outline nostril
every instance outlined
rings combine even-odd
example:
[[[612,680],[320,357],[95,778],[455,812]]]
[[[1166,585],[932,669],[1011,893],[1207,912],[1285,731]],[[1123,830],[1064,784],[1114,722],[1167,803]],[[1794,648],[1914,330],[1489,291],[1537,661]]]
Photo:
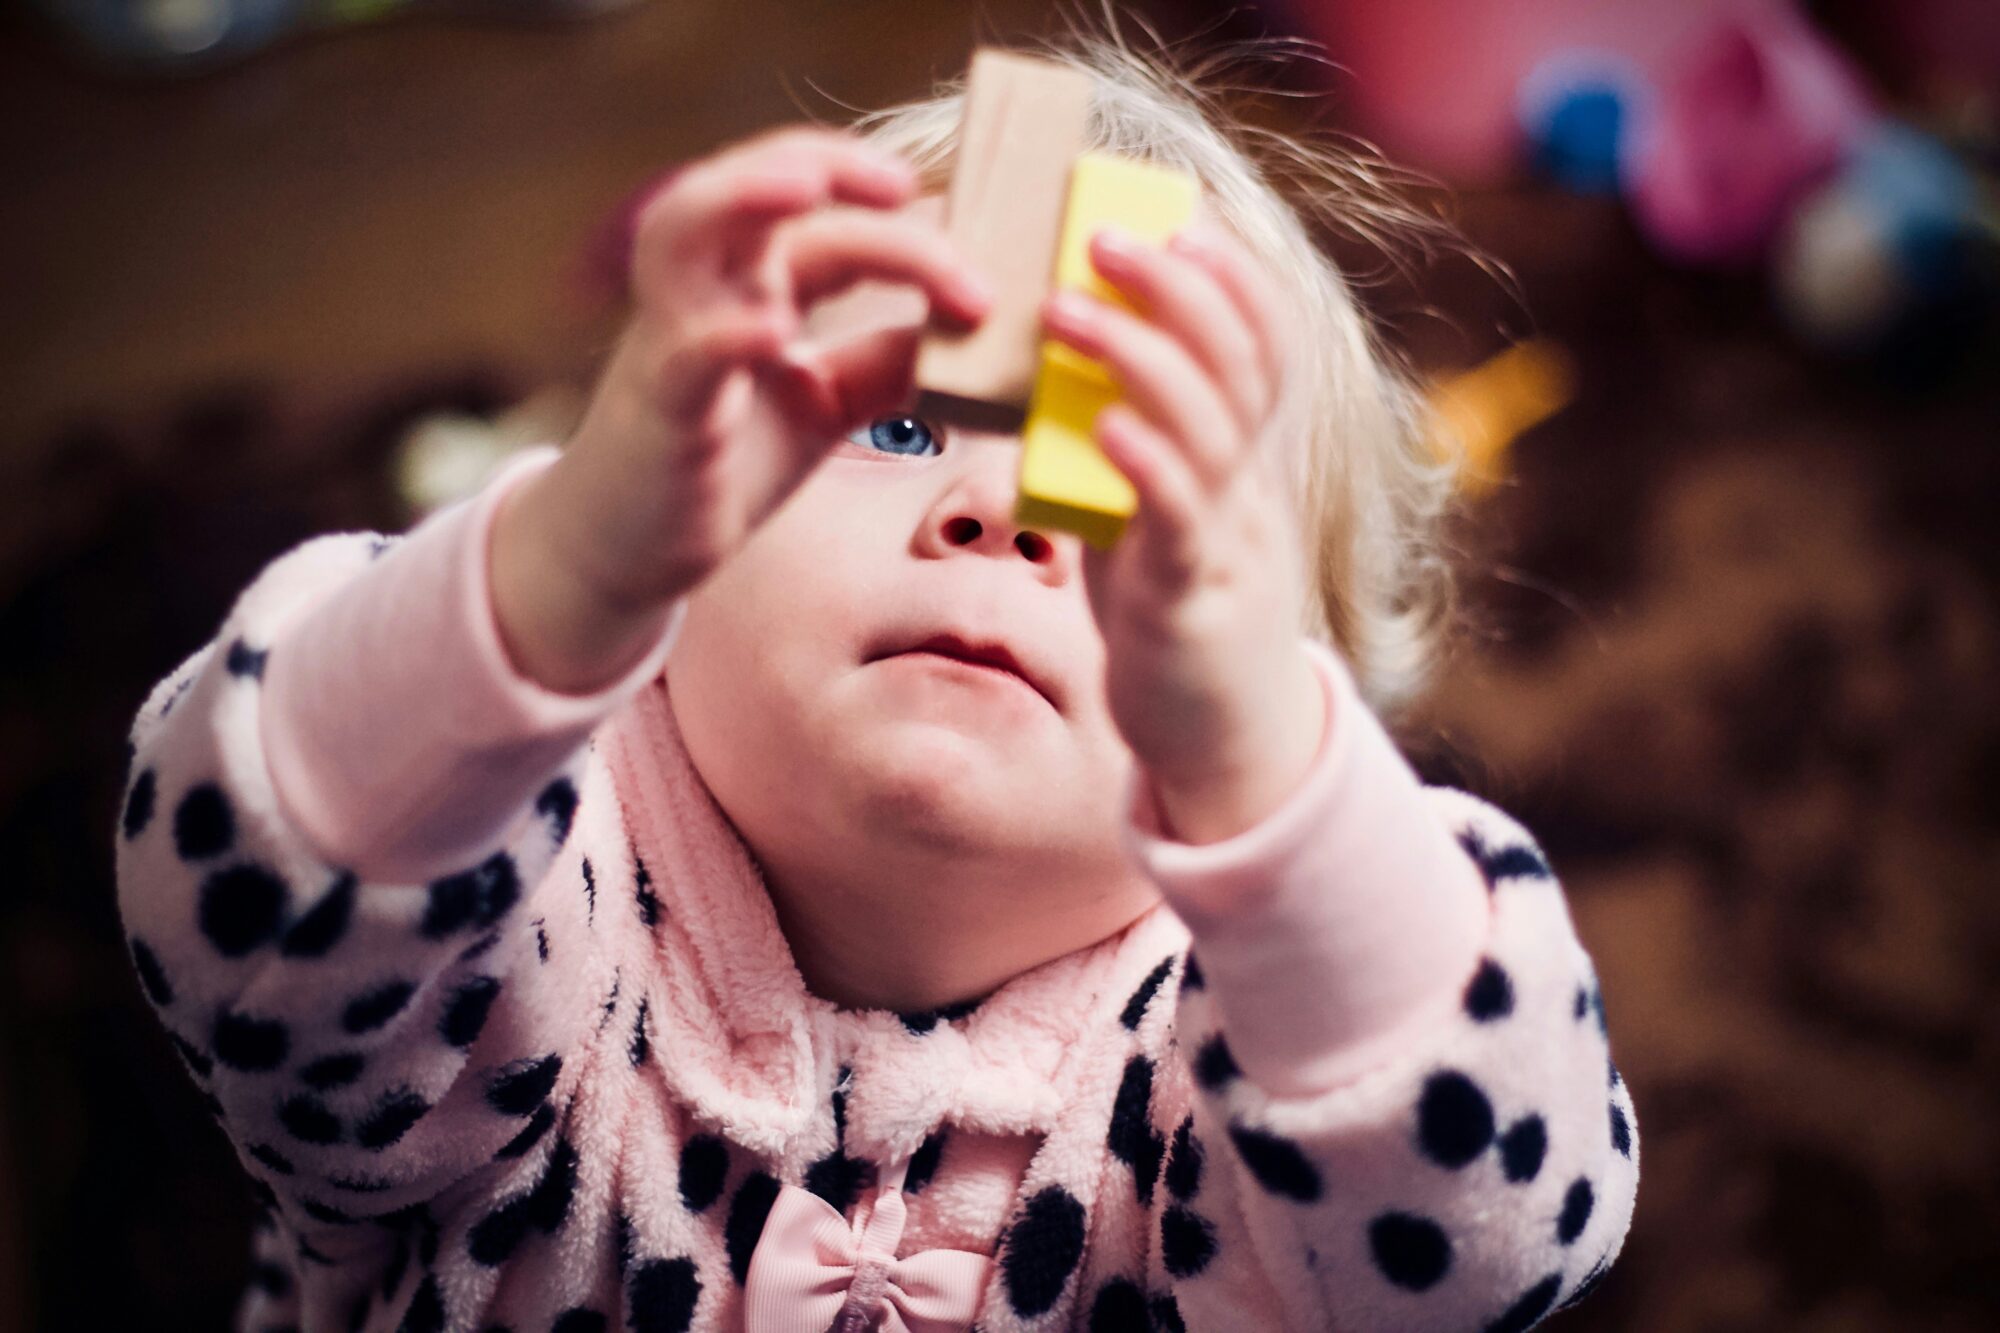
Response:
[[[980,523],[975,519],[968,517],[957,517],[946,523],[945,532],[947,539],[956,545],[966,545],[978,539],[982,531]]]
[[[1015,544],[1024,556],[1032,562],[1040,563],[1050,558],[1052,551],[1052,544],[1040,534],[1030,531],[1023,531],[1016,536]]]

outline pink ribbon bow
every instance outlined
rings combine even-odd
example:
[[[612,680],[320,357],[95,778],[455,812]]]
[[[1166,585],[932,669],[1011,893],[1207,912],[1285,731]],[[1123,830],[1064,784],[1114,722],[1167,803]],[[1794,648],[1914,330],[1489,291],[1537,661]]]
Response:
[[[893,1254],[902,1231],[907,1210],[897,1181],[882,1188],[865,1229],[858,1238],[839,1211],[811,1192],[793,1185],[783,1186],[772,1208],[748,1270],[745,1292],[745,1333],[964,1333],[976,1316],[992,1259],[975,1252],[935,1248],[897,1259]]]

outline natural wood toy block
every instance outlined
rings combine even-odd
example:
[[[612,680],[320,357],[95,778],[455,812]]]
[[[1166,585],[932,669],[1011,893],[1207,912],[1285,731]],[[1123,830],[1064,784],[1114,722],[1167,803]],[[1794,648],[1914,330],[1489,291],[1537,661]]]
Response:
[[[970,333],[930,330],[920,344],[914,374],[917,413],[976,429],[1013,433],[1024,421],[1040,360],[1040,310],[1053,274],[1071,163],[1084,144],[1091,90],[1090,78],[1084,71],[1043,59],[981,48],[971,62],[955,165],[946,200],[945,229],[966,259],[991,282],[997,299],[987,316]]]
[[[1136,507],[1136,490],[1099,449],[1091,433],[1097,413],[1122,396],[1108,371],[1098,362],[1052,340],[1046,341],[1025,427],[1015,522],[1072,531],[1101,549],[1114,545]],[[1098,275],[1089,257],[1089,240],[1100,227],[1116,225],[1146,244],[1162,244],[1192,219],[1199,197],[1199,183],[1188,173],[1107,153],[1085,153],[1075,160],[1057,256],[1055,287],[1079,289],[1130,309],[1132,304]]]

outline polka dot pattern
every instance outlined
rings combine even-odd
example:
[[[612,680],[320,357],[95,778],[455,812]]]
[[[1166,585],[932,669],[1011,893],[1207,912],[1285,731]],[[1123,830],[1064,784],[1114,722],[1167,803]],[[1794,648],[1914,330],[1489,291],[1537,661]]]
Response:
[[[1035,1194],[1008,1229],[1000,1262],[1001,1275],[1010,1305],[1017,1315],[1030,1318],[1054,1307],[1082,1255],[1085,1232],[1085,1210],[1075,1197],[1059,1185],[1048,1185]]]

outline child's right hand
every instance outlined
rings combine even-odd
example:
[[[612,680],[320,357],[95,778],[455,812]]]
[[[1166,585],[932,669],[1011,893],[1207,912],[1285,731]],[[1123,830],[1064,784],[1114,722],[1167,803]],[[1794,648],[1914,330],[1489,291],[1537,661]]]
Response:
[[[969,323],[983,316],[991,299],[937,225],[894,211],[914,198],[917,176],[905,161],[846,132],[796,127],[759,136],[685,168],[646,204],[636,229],[631,268],[636,310],[562,459],[508,497],[496,519],[492,551],[495,610],[516,665],[549,687],[576,693],[609,681],[641,656],[630,649],[672,604],[726,560],[846,432],[897,405],[908,391],[919,330],[905,327],[858,334],[830,346],[805,348],[796,341],[809,307],[863,279],[908,284],[922,291],[935,311]]]

